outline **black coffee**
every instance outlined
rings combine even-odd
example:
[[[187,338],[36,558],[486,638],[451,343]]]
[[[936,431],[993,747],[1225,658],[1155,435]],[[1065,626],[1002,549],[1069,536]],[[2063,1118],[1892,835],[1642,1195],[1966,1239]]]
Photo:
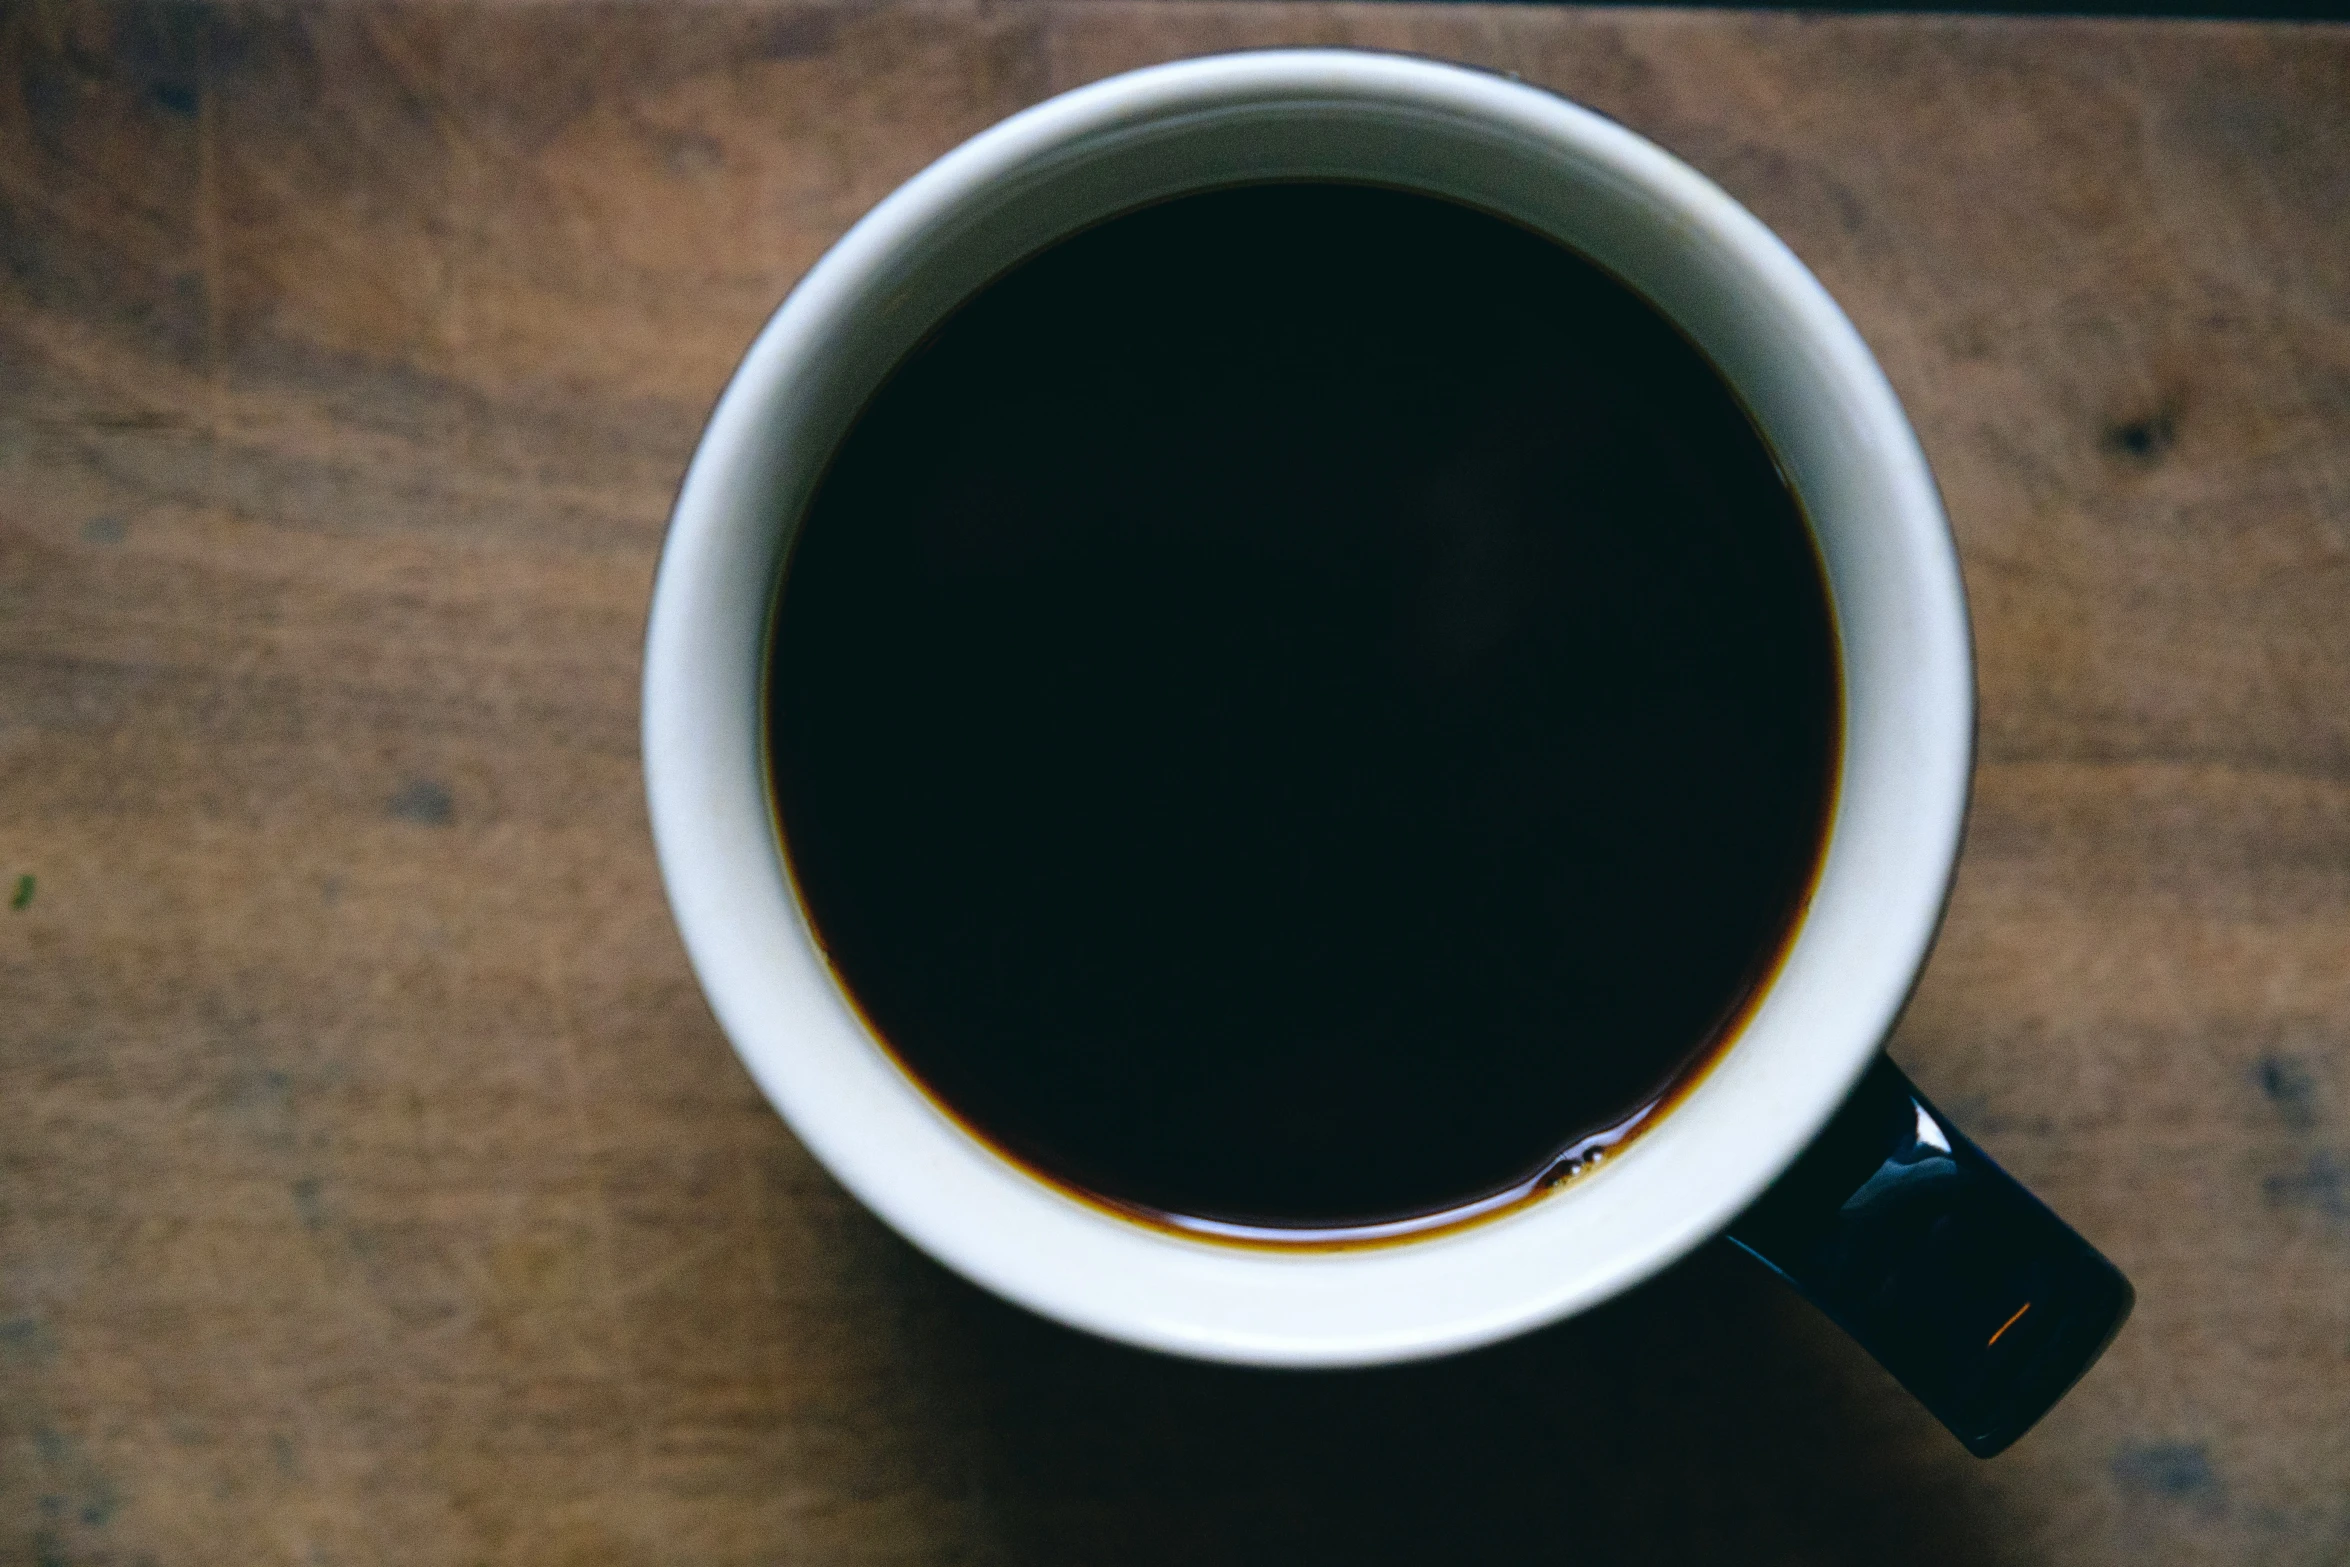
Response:
[[[1180,1221],[1325,1229],[1439,1214],[1543,1183],[1671,1097],[1769,972],[1809,889],[1834,781],[1839,705],[1831,616],[1806,524],[1763,442],[1713,367],[1645,301],[1578,255],[1497,217],[1417,194],[1339,184],[1272,184],[1191,195],[1108,221],[1024,262],[965,305],[898,369],[848,435],[804,518],[777,611],[769,694],[772,771],[791,867],[834,968],[893,1052],[946,1105],[1004,1151],[1073,1188]]]

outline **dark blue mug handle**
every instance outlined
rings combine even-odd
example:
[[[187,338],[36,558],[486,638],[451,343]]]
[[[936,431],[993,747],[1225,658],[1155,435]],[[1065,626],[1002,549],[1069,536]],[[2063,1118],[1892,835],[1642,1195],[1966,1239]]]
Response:
[[[2135,1292],[2119,1270],[1978,1149],[1881,1055],[1823,1133],[1729,1230],[1729,1239],[1783,1277],[1854,1338],[1979,1458],[1999,1453],[2032,1426],[2100,1356],[2131,1311]]]

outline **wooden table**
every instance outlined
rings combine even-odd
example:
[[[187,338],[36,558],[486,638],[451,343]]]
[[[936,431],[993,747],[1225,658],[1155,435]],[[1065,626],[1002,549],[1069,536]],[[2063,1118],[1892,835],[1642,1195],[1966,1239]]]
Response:
[[[25,0],[0,22],[0,897],[0,1059],[0,1563],[277,1563],[2326,1563],[2350,1562],[2350,30],[1281,3],[103,8]],[[2138,1281],[2139,1314],[2098,1371],[2010,1456],[1973,1462],[1850,1344],[1740,1260],[1712,1251],[1578,1322],[1450,1363],[1346,1375],[1248,1374],[1105,1347],[1000,1305],[926,1263],[830,1184],[761,1101],[705,1011],[665,912],[644,827],[636,750],[637,640],[667,504],[704,412],[761,317],[841,228],[923,162],[1013,109],[1122,67],[1222,48],[1308,41],[1413,50],[1515,71],[1617,115],[1704,168],[1784,233],[1856,317],[1912,410],[1955,515],[1980,638],[1982,770],[1956,905],[1894,1054]]]

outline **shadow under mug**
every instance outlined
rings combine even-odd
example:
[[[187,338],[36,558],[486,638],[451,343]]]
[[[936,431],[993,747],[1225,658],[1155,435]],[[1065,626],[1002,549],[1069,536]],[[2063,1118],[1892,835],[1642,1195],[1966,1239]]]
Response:
[[[877,206],[811,268],[753,344],[714,412],[681,489],[660,565],[647,632],[643,725],[648,802],[663,875],[690,958],[718,1019],[763,1090],[815,1155],[880,1217],[948,1266],[1011,1300],[1086,1331],[1179,1354],[1268,1366],[1360,1366],[1459,1351],[1566,1317],[1621,1292],[1722,1232],[1785,1277],[1851,1333],[1979,1456],[2012,1443],[2091,1365],[2128,1313],[2133,1295],[2118,1270],[1989,1161],[1879,1053],[1933,942],[1960,846],[1972,761],[1972,654],[1956,553],[1927,463],[1888,383],[1847,318],[1781,240],[1713,183],[1637,134],[1555,96],[1495,75],[1407,57],[1316,49],[1210,57],[1128,73],[1057,97],[989,129],[927,167]],[[1775,977],[1706,1076],[1621,1156],[1500,1219],[1367,1247],[1247,1247],[1167,1233],[1083,1202],[999,1155],[934,1106],[871,1036],[828,969],[790,881],[767,798],[761,683],[769,615],[797,521],[835,446],[891,368],[960,302],[1016,262],[1098,219],[1183,191],[1272,179],[1358,179],[1445,196],[1510,217],[1592,258],[1646,296],[1703,349],[1745,402],[1803,502],[1830,583],[1845,701],[1841,773],[1816,891]]]

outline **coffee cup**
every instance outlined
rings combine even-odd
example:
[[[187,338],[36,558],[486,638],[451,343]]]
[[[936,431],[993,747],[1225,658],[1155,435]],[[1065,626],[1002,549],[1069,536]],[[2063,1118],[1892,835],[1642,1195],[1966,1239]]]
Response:
[[[2019,1437],[2097,1358],[2130,1309],[2121,1273],[1985,1158],[1881,1053],[1932,946],[1957,863],[1968,799],[1974,716],[1968,617],[1955,549],[1928,465],[1893,391],[1849,320],[1783,242],[1705,177],[1625,127],[1537,88],[1459,66],[1352,51],[1304,50],[1193,59],[1100,81],[1021,112],[948,153],[877,205],[814,265],[758,336],[719,402],[679,491],[646,633],[643,728],[648,802],[664,881],[691,961],[719,1022],[766,1095],[823,1165],[881,1218],[942,1263],[999,1295],[1081,1330],[1172,1354],[1273,1367],[1355,1367],[1462,1351],[1564,1319],[1622,1293],[1718,1235],[1756,1254],[1845,1327],[1980,1456]],[[1499,216],[1590,259],[1665,315],[1734,391],[1801,505],[1832,609],[1840,703],[1834,779],[1809,896],[1721,1046],[1621,1151],[1532,1195],[1452,1223],[1272,1240],[1174,1228],[1076,1192],[987,1137],[908,1070],[831,964],[779,825],[769,768],[767,678],[776,607],[797,531],[846,435],[893,372],[964,303],[1025,259],[1114,216],[1204,190],[1308,180],[1418,192]]]

